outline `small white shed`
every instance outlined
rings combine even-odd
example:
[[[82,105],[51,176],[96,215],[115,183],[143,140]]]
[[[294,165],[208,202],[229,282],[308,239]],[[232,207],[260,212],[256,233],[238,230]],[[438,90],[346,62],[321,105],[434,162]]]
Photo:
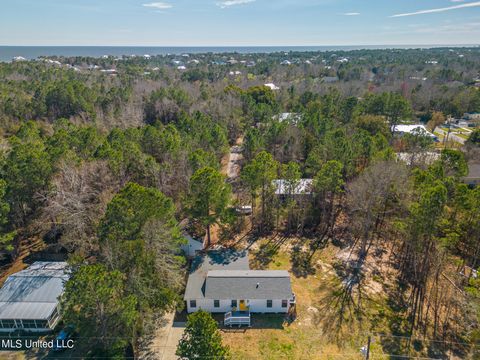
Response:
[[[194,239],[194,238],[187,234],[184,234],[184,236],[187,240],[187,243],[181,246],[182,251],[183,250],[187,257],[192,258],[196,256],[198,252],[202,251],[204,248],[203,242],[199,240]]]

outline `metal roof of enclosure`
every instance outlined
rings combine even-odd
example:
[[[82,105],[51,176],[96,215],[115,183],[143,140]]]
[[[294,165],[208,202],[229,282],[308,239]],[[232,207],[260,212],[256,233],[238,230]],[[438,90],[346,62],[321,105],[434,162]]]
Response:
[[[4,285],[0,290],[0,319],[20,319],[45,320],[50,316],[57,306],[59,297],[63,292],[65,283],[68,279],[67,266],[67,262],[36,262],[28,268],[15,274],[9,276]]]

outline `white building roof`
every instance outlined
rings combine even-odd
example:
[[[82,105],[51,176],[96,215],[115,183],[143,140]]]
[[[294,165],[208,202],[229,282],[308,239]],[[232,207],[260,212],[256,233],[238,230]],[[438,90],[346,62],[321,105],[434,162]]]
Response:
[[[434,162],[438,160],[442,156],[438,153],[434,152],[423,152],[415,153],[399,152],[401,153],[397,153],[397,159],[404,162],[408,165],[415,165],[418,163],[425,163],[426,165],[430,165]]]
[[[301,115],[297,113],[283,113],[276,115],[271,119],[279,121],[280,122],[288,121],[296,124],[301,118]]]
[[[52,313],[58,304],[58,299],[64,290],[64,285],[70,275],[66,272],[67,266],[67,262],[36,262],[28,268],[15,274],[9,276],[0,291],[0,319],[15,319],[46,320]]]
[[[429,132],[424,125],[418,124],[414,124],[416,125],[397,125],[392,127],[394,133],[408,133],[412,134],[417,135],[424,133],[429,136],[431,137],[435,137],[435,135]]]
[[[306,195],[311,194],[312,191],[313,179],[300,179],[296,187],[292,190],[292,195]],[[287,181],[283,179],[279,179],[272,181],[275,188],[275,195],[286,195],[289,191],[289,185]]]
[[[268,83],[263,85],[271,89],[272,90],[280,90],[280,87],[279,87],[272,83]]]

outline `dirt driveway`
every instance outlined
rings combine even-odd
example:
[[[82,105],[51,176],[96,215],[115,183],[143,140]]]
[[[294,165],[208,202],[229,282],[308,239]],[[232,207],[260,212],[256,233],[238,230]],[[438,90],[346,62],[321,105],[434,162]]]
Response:
[[[155,335],[142,353],[141,358],[147,360],[177,360],[178,358],[175,354],[178,343],[182,336],[185,328],[185,323],[181,322],[174,322],[174,313],[165,314],[165,322],[161,327],[157,329]]]

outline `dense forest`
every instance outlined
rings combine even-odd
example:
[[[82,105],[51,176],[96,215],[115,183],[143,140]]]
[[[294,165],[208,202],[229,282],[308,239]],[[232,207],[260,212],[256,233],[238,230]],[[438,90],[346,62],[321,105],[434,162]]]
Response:
[[[461,181],[468,172],[468,162],[480,160],[480,129],[474,131],[463,147],[436,143],[424,134],[395,136],[392,125],[422,123],[432,130],[451,116],[480,112],[480,48],[441,48],[427,49],[254,54],[191,54],[148,57],[52,58],[0,64],[0,235],[3,271],[8,275],[30,258],[55,254],[67,257],[74,270],[62,301],[66,323],[74,323],[84,337],[96,336],[90,355],[122,358],[126,350],[136,353],[141,339],[166,311],[182,308],[186,261],[180,250],[185,228],[194,235],[225,243],[246,231],[255,239],[278,233],[295,242],[289,254],[300,277],[310,273],[313,258],[329,245],[350,249],[351,255],[335,267],[342,285],[337,294],[347,306],[340,316],[364,320],[364,286],[370,276],[388,276],[392,286],[386,295],[391,308],[379,310],[377,322],[390,321],[389,333],[399,336],[420,336],[441,341],[443,355],[455,350],[463,358],[480,356],[476,345],[480,340],[480,282],[474,270],[480,266],[480,188],[469,187]],[[242,143],[243,157],[239,179],[227,181],[223,166],[231,146]],[[311,197],[296,197],[294,191],[301,179],[313,179]],[[389,258],[389,268],[371,270],[373,258],[381,253]],[[275,194],[273,180],[285,179],[287,193],[281,201]],[[237,205],[252,205],[253,213],[249,220],[234,211]],[[396,159],[399,152],[414,154],[421,160],[407,164]],[[451,277],[464,268],[474,269],[468,276]],[[420,155],[434,152],[439,154],[434,162]],[[383,344],[391,352],[405,345]],[[280,122],[279,113],[295,114]],[[377,331],[375,321],[370,321],[371,331]],[[356,310],[347,314],[349,305]]]

